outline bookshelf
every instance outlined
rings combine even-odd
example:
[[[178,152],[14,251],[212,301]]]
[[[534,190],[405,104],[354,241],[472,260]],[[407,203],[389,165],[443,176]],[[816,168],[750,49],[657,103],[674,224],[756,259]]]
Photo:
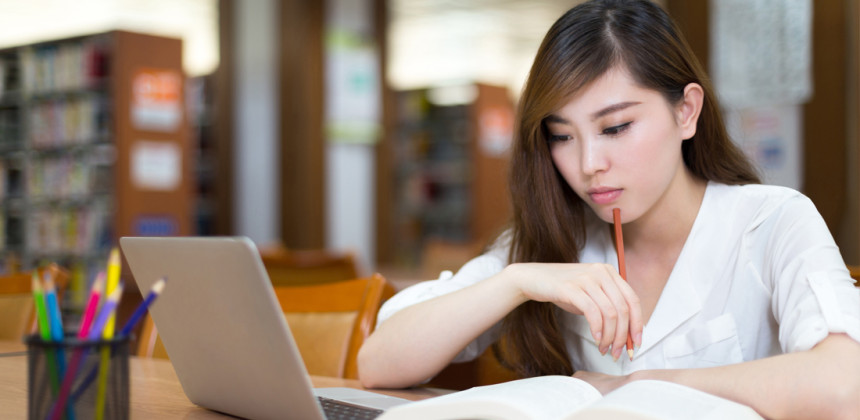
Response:
[[[191,78],[187,80],[186,99],[191,131],[191,139],[194,145],[194,176],[196,180],[193,216],[194,231],[196,235],[209,236],[218,234],[218,218],[224,216],[219,214],[217,202],[219,190],[217,175],[219,165],[217,148],[214,132],[214,110],[213,79],[212,75],[204,75]]]
[[[121,31],[103,33],[51,41],[0,50],[0,246],[0,271],[25,270],[53,261],[71,270],[67,307],[81,306],[89,283],[104,266],[110,249],[122,235],[186,235],[191,233],[191,186],[189,129],[184,106],[184,77],[182,69],[180,40]],[[136,293],[136,286],[126,278],[126,289]]]
[[[473,84],[474,99],[464,104],[452,105],[437,105],[430,101],[431,89],[420,89],[396,92],[396,116],[392,136],[394,207],[392,224],[394,265],[415,267],[425,263],[429,252],[439,246],[479,251],[482,246],[500,232],[511,216],[507,189],[507,168],[514,107],[505,88],[483,84]]]

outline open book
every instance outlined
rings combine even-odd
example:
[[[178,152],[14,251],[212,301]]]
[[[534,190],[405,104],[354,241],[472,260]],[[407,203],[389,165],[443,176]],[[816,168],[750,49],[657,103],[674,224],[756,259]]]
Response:
[[[441,420],[464,419],[513,420],[564,420],[611,419],[672,420],[679,419],[763,419],[753,410],[747,406],[688,387],[668,382],[652,380],[634,381],[602,396],[596,388],[582,380],[565,376],[545,376],[480,387],[394,407],[385,412],[378,420]]]

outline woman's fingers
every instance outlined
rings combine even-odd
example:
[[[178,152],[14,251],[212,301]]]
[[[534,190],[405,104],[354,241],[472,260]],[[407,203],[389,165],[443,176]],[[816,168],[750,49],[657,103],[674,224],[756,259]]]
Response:
[[[566,311],[584,316],[589,324],[591,332],[601,353],[606,353],[611,347],[613,357],[617,359],[622,353],[627,343],[628,331],[632,334],[637,345],[641,343],[642,320],[641,309],[637,295],[621,277],[613,266],[606,264],[536,264],[528,264],[526,270],[531,273],[524,276],[521,290],[529,299],[554,303]]]
[[[642,321],[641,308],[638,296],[611,265],[594,265],[593,280],[583,283],[582,288],[588,296],[590,302],[575,304],[583,313],[588,321],[599,350],[603,354],[610,350],[613,358],[617,360],[624,352],[628,340],[628,336],[632,337],[635,345],[641,344]],[[586,306],[591,311],[598,310],[600,315],[590,314],[585,311]]]
[[[601,309],[587,293],[576,293],[569,296],[569,304],[557,303],[562,309],[572,313],[581,313],[586,319],[590,328],[592,336],[597,343],[602,342],[603,336],[603,329],[604,323]]]
[[[615,339],[618,327],[618,312],[615,304],[608,296],[600,285],[596,284],[589,286],[585,291],[600,311],[602,325],[592,325],[592,328],[600,328],[601,332],[601,339],[597,341],[599,351],[603,354],[607,352]]]
[[[602,287],[613,304],[617,315],[615,321],[617,326],[615,330],[615,334],[612,341],[612,357],[617,360],[626,346],[629,333],[629,322],[631,314],[631,306],[628,300],[629,294],[625,294],[625,290],[632,291],[627,283],[620,277],[612,266],[606,265],[605,267],[607,271]]]
[[[618,285],[619,289],[624,296],[624,298],[628,305],[629,313],[629,328],[630,334],[636,347],[641,346],[642,331],[644,327],[644,323],[640,300],[638,296],[629,285],[627,282],[621,279]]]
[[[574,313],[582,313],[588,322],[599,351],[604,354],[612,348],[612,356],[616,359],[622,354],[627,343],[628,331],[632,331],[631,321],[641,325],[641,312],[636,294],[620,277],[611,265],[594,264],[590,266],[587,273],[579,273],[578,280],[568,284],[563,289],[562,294],[567,300],[567,304],[556,303],[564,309]]]

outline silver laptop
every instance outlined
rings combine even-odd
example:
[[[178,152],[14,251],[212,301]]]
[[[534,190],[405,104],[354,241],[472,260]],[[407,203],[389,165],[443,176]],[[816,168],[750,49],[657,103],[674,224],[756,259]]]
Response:
[[[284,317],[256,247],[248,238],[207,237],[179,238],[122,237],[120,246],[141,292],[145,294],[160,277],[165,276],[167,280],[165,290],[149,310],[184,391],[191,402],[209,409],[251,419],[326,419],[319,397],[336,400],[377,410],[383,410],[409,401],[366,391],[346,388],[313,388],[310,379]]]

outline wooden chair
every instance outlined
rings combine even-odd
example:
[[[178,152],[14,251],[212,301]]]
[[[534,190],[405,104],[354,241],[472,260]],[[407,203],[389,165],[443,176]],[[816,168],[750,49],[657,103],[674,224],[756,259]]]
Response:
[[[357,351],[375,327],[377,313],[382,303],[394,294],[394,288],[378,273],[371,277],[313,284],[300,284],[275,287],[275,292],[309,373],[315,375],[357,379]],[[169,358],[151,318],[148,316],[144,319],[136,355],[144,357]]]
[[[144,318],[140,330],[140,334],[137,339],[137,349],[136,353],[138,357],[169,359],[167,352],[159,335],[154,322],[148,313]]]
[[[860,287],[860,265],[849,265],[848,268],[851,276],[855,281],[855,286]]]
[[[270,247],[260,249],[261,257],[271,281],[274,286],[321,283],[354,279],[358,277],[358,272],[354,255],[350,253],[338,253],[326,250],[292,250],[282,247]]]
[[[341,254],[322,250],[291,250],[278,243],[266,246],[260,248],[260,255],[272,283],[275,287],[304,284],[324,283],[358,278],[354,256],[348,253]],[[137,356],[142,357],[151,357],[169,359],[165,348],[158,335],[157,328],[148,314],[142,322],[137,344]]]
[[[274,287],[276,294],[309,373],[315,375],[357,379],[357,354],[362,344],[375,327],[377,313],[382,303],[394,294],[394,288],[378,273],[370,277],[334,282]]]
[[[20,340],[36,328],[36,323],[32,287],[32,271],[0,276],[0,340]],[[61,302],[68,283],[68,271],[55,265],[45,268],[52,272],[59,299]],[[40,269],[39,276],[43,275],[45,269]]]

